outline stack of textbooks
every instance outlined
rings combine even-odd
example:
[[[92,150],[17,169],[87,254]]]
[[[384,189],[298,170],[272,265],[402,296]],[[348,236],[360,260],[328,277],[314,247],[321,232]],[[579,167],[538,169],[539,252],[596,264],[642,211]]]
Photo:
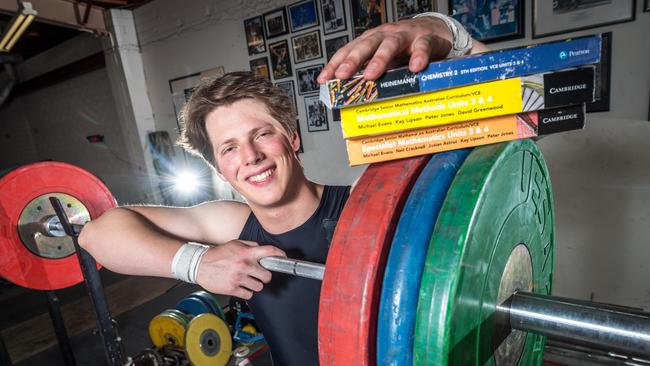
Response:
[[[419,73],[410,73],[406,67],[389,71],[376,81],[368,81],[359,76],[346,80],[331,80],[321,86],[321,99],[329,108],[341,108],[341,122],[348,153],[350,165],[358,165],[543,135],[583,128],[585,120],[585,103],[595,102],[596,84],[595,65],[600,62],[601,48],[601,36],[597,35],[518,48],[508,49],[431,63],[425,70]]]

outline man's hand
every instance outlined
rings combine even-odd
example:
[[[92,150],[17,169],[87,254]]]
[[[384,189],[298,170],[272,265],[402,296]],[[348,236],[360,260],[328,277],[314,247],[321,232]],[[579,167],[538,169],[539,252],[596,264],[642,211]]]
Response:
[[[271,280],[271,272],[263,268],[259,263],[260,259],[269,256],[287,256],[282,250],[273,246],[260,246],[255,242],[235,240],[210,248],[204,255],[200,264],[197,279],[197,283],[209,292],[234,296],[245,299],[250,299],[254,292],[262,291],[263,285]]]
[[[407,57],[410,71],[415,72],[422,71],[431,59],[440,59],[445,57],[449,52],[452,46],[452,33],[442,20],[429,17],[420,17],[418,18],[405,20],[394,23],[387,23],[367,31],[360,36],[337,51],[318,77],[318,82],[322,83],[334,78],[345,79],[350,77],[365,65],[364,75],[366,79],[373,80],[379,77],[387,68],[397,66],[396,62],[405,62]]]

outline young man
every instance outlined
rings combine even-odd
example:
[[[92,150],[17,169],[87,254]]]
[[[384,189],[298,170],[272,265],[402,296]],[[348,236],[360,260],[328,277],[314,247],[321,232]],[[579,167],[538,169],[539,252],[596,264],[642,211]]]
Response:
[[[227,201],[208,202],[189,208],[134,206],[115,208],[85,226],[79,239],[81,245],[106,267],[114,271],[129,274],[169,277],[197,283],[207,291],[248,299],[255,317],[270,346],[274,363],[279,366],[318,365],[317,340],[317,323],[320,282],[279,274],[272,275],[258,264],[260,259],[269,256],[288,256],[292,258],[324,263],[331,234],[349,193],[349,187],[324,186],[306,179],[297,156],[300,143],[295,124],[296,119],[289,97],[265,79],[255,77],[249,73],[231,73],[219,79],[205,82],[198,86],[182,112],[185,127],[181,138],[185,147],[201,156],[246,199],[247,204]],[[448,19],[433,15],[374,28],[339,50],[319,76],[319,83],[333,77],[347,78],[369,61],[364,75],[370,79],[378,77],[396,56],[409,55],[411,71],[423,70],[431,56],[440,57],[448,54],[452,44],[456,49],[460,43],[468,52],[472,42],[458,41],[458,29],[454,30]],[[483,50],[482,45],[476,43],[472,51]]]

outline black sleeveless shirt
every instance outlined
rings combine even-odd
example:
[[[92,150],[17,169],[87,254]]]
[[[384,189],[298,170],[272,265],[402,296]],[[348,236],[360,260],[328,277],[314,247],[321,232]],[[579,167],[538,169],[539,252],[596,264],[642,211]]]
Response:
[[[271,282],[265,285],[262,291],[254,294],[248,302],[257,324],[269,344],[274,366],[303,366],[318,365],[317,331],[319,298],[321,286],[321,281],[297,277],[280,273],[273,273]],[[251,213],[239,237],[240,240],[248,240],[257,242],[261,245],[274,245],[286,251],[287,257],[319,263],[325,263],[331,238],[340,214],[349,195],[350,186],[325,186],[319,206],[315,212],[304,224],[290,231],[277,235],[271,234],[264,230],[255,216]]]

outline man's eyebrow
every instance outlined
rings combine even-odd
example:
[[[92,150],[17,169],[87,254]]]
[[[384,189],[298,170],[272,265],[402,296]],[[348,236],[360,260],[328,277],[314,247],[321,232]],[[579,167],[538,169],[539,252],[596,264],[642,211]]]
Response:
[[[232,143],[236,141],[236,138],[232,137],[232,138],[227,139],[222,142],[217,146],[220,147],[224,145]],[[263,125],[265,126],[258,127],[253,129],[248,132],[250,132],[249,134],[253,135],[259,131],[267,127],[267,125]]]

